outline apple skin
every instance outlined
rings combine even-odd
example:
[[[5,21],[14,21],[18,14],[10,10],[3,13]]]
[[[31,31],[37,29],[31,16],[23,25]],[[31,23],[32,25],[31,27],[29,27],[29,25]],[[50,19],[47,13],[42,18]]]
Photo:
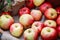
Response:
[[[23,26],[19,23],[15,23],[11,25],[10,28],[10,32],[13,36],[18,37],[20,37],[23,32]]]
[[[52,8],[52,5],[48,2],[46,2],[42,4],[39,8],[41,11],[42,12],[44,13],[47,9]]]
[[[60,37],[60,26],[57,27],[58,36]]]
[[[60,14],[57,18],[56,22],[59,26],[60,24]]]
[[[54,20],[45,20],[44,24],[45,28],[46,26],[54,28],[56,28],[57,24]]]
[[[33,20],[37,20],[36,21],[41,19],[42,15],[41,11],[39,10],[37,10],[33,9],[30,14],[31,14],[31,16],[35,19]]]
[[[19,22],[23,25],[25,29],[29,28],[32,23],[34,22],[34,18],[30,15],[29,14],[25,14],[23,15],[19,18]]]
[[[19,9],[19,14],[20,16],[24,14],[30,14],[30,9],[26,7],[22,7],[24,8]]]
[[[46,18],[52,20],[57,18],[57,11],[55,9],[51,8],[50,8],[46,10],[44,14]]]
[[[30,28],[24,31],[24,40],[38,40],[38,36],[37,32],[36,32],[31,28]]]
[[[31,9],[34,8],[33,0],[26,0],[25,2],[27,7]]]
[[[47,27],[43,28],[41,32],[41,36],[43,40],[55,40],[57,36],[57,33],[55,29],[50,27]]]
[[[32,29],[34,29],[37,33],[38,31],[38,35],[44,27],[44,24],[43,23],[39,21],[35,21],[32,25]]]
[[[34,5],[36,6],[40,6],[45,0],[33,0]]]
[[[0,18],[0,27],[5,30],[9,29],[10,26],[14,23],[14,19],[9,15],[2,15]]]
[[[2,15],[10,15],[10,12],[2,12]]]
[[[58,14],[59,16],[60,14],[60,7],[57,7],[56,10]]]

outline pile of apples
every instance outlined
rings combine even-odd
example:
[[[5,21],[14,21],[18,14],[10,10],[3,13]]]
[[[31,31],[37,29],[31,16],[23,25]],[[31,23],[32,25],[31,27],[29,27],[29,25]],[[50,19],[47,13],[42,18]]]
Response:
[[[38,40],[39,34],[41,36],[42,40],[57,40],[57,37],[60,37],[60,7],[54,8],[53,7],[51,3],[47,2],[44,1],[46,0],[26,0],[25,5],[25,7],[20,8],[19,12],[18,10],[19,19],[19,23],[14,23],[14,20],[12,16],[10,15],[8,14],[10,13],[6,13],[6,12],[1,15],[0,18],[0,28],[5,29],[3,30],[8,30],[9,28],[11,35],[13,35],[15,37],[20,37],[23,33],[24,37],[24,40]],[[44,22],[39,21],[41,20],[44,14],[45,18]]]

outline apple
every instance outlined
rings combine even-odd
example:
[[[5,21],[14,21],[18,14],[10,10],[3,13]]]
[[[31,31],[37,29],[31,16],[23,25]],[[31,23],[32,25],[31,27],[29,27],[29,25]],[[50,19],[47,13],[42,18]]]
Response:
[[[19,22],[23,25],[25,29],[29,28],[30,26],[34,21],[33,17],[29,14],[25,14],[23,15],[19,18]]]
[[[41,19],[42,15],[42,14],[40,10],[37,10],[33,9],[30,14],[31,14],[34,19],[35,21],[36,19],[36,21]]]
[[[10,26],[14,23],[14,19],[9,15],[2,15],[0,18],[0,26],[1,28],[6,30],[9,29]]]
[[[20,16],[24,14],[30,14],[30,9],[26,7],[22,7],[24,8],[19,9],[19,14]]]
[[[46,27],[42,29],[41,34],[42,39],[47,40],[52,40],[56,39],[57,35],[57,33],[55,29],[50,27]]]
[[[58,36],[60,37],[60,26],[57,27]]]
[[[10,28],[10,32],[13,36],[18,37],[20,37],[23,32],[23,26],[19,23],[15,23],[11,25]]]
[[[10,12],[2,12],[2,15],[10,15]]]
[[[42,4],[39,8],[41,11],[42,12],[44,13],[47,9],[52,8],[52,5],[48,2],[46,2]]]
[[[44,25],[49,27],[56,28],[57,24],[54,20],[45,20]]]
[[[36,6],[40,6],[45,0],[33,0],[34,5]]]
[[[60,7],[57,7],[56,10],[59,15],[60,15]]]
[[[31,28],[30,28],[24,31],[24,40],[38,40],[38,36],[37,32],[36,32]]]
[[[59,26],[60,24],[60,14],[57,18],[56,22]]]
[[[44,24],[43,23],[39,21],[35,21],[32,25],[32,30],[33,28],[36,32],[40,33],[42,29],[43,27],[44,29]]]
[[[26,0],[25,2],[27,7],[31,9],[34,8],[33,0]]]
[[[51,8],[50,8],[46,10],[44,14],[46,18],[52,20],[57,18],[57,11],[55,9]]]

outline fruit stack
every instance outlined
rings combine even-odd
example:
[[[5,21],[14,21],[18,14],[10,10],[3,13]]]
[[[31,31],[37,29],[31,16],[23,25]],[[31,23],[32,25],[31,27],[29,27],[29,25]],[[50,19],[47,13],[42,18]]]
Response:
[[[22,34],[24,37],[23,37],[23,40],[38,40],[38,38],[40,36],[42,40],[58,40],[58,38],[60,38],[60,6],[57,7],[55,7],[51,4],[52,3],[44,0],[25,0],[25,5],[22,8],[19,9],[18,14],[17,16],[19,16],[19,19],[18,20],[20,21],[18,23],[15,23],[15,20],[14,19],[13,16],[10,15],[10,12],[2,12],[2,15],[0,16],[0,28],[4,30],[9,30],[10,33],[14,37],[20,38]],[[45,20],[42,22],[41,19]],[[51,0],[50,1],[55,2]],[[44,18],[43,17],[44,16]],[[46,18],[44,19],[44,18]],[[60,5],[60,4],[59,4]],[[60,40],[60,39],[59,39]]]

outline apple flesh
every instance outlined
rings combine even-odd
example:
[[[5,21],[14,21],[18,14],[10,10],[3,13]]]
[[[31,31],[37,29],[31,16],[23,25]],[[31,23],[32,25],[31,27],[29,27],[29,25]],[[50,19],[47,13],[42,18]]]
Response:
[[[39,21],[35,21],[32,25],[32,29],[34,29],[37,33],[38,31],[38,35],[44,27],[44,24],[43,23]]]
[[[38,40],[38,36],[37,32],[36,32],[32,29],[30,28],[24,31],[24,40]]]
[[[57,7],[56,10],[59,15],[60,15],[60,7]]]
[[[36,21],[41,19],[42,15],[42,14],[40,10],[35,10],[34,8],[31,12],[31,16],[35,19],[33,20],[37,20]]]
[[[33,17],[32,16],[28,14],[26,14],[22,15],[19,19],[19,22],[23,25],[25,29],[30,27],[30,26],[34,21]]]
[[[60,37],[60,26],[57,27],[58,36]]]
[[[23,26],[19,23],[16,23],[12,24],[10,28],[10,32],[13,36],[18,37],[20,37],[23,32]]]
[[[26,7],[22,7],[24,8],[19,9],[19,14],[20,16],[24,14],[30,14],[30,9]]]
[[[52,20],[57,18],[57,11],[55,9],[51,8],[50,8],[46,10],[44,14],[46,18]]]
[[[50,27],[47,27],[43,28],[41,32],[41,36],[43,40],[55,40],[57,36],[57,33],[55,29]]]
[[[44,23],[44,25],[49,27],[56,28],[57,24],[54,20],[46,20]]]
[[[34,5],[36,6],[40,6],[45,0],[33,0]]]
[[[42,4],[39,8],[41,11],[42,12],[44,13],[47,9],[52,8],[52,5],[48,2],[46,2]]]
[[[5,30],[9,29],[10,26],[14,23],[14,19],[9,15],[2,15],[0,18],[0,27]]]

